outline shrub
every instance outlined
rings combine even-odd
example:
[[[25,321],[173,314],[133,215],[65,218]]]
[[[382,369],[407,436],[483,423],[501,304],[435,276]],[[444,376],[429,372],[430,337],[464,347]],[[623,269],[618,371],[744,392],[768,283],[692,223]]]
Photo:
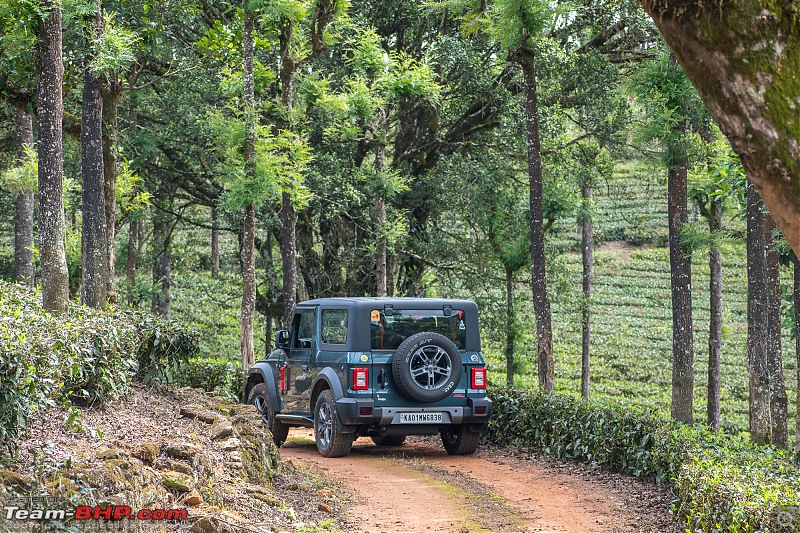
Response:
[[[72,402],[87,404],[101,403],[118,397],[126,392],[134,375],[148,381],[169,381],[171,375],[167,369],[174,366],[175,361],[196,353],[196,343],[192,334],[174,325],[146,315],[116,310],[100,311],[83,306],[73,305],[68,313],[43,312],[38,294],[28,288],[0,281],[0,443],[13,447],[13,440],[24,432],[33,416],[39,416],[54,405],[70,406]]]
[[[689,531],[800,531],[800,472],[785,453],[770,447],[754,447],[741,438],[713,432],[698,426],[687,426],[621,405],[586,403],[573,396],[502,388],[490,391],[495,407],[488,437],[495,442],[529,447],[547,455],[608,467],[627,474],[667,484],[675,494],[674,511]]]
[[[180,375],[179,383],[184,386],[203,389],[210,392],[214,392],[228,399],[237,401],[241,399],[243,388],[243,378],[240,364],[225,358],[201,357],[189,359]]]

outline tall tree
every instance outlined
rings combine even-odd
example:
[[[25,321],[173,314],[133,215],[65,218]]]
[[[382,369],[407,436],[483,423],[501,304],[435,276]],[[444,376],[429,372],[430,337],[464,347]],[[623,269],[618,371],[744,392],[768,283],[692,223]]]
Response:
[[[583,178],[579,183],[581,197],[580,216],[580,225],[582,242],[581,246],[582,256],[582,282],[583,298],[581,307],[582,315],[582,348],[581,371],[581,395],[584,400],[588,400],[590,391],[590,358],[591,336],[591,288],[594,276],[593,267],[593,252],[594,248],[593,237],[593,222],[591,214],[592,185],[591,180]]]
[[[243,371],[247,369],[254,363],[254,327],[256,292],[255,265],[255,208],[252,201],[244,205],[244,218],[242,232],[242,260],[243,293],[241,308],[241,358]],[[254,83],[255,15],[251,9],[245,8],[244,13],[243,59],[244,97],[244,112],[246,143],[244,159],[244,180],[251,181],[255,178],[256,164],[255,155],[256,113]]]
[[[23,187],[16,193],[15,204],[14,230],[15,238],[14,258],[15,264],[15,281],[31,286],[35,286],[35,265],[33,248],[34,242],[34,193],[31,188]],[[17,142],[17,150],[18,164],[23,167],[28,159],[29,153],[34,147],[32,115],[22,108],[14,107]]]
[[[542,13],[528,12],[525,6],[521,6],[514,24],[518,26],[519,40],[509,52],[509,60],[520,64],[523,75],[525,122],[525,131],[527,142],[527,156],[530,198],[530,244],[533,299],[537,333],[537,356],[539,385],[542,390],[551,393],[554,389],[555,367],[553,356],[552,323],[550,303],[547,293],[545,248],[544,236],[543,187],[542,158],[537,93],[536,52],[535,37],[538,29],[542,27]],[[536,20],[539,28],[527,26],[531,20]]]
[[[96,1],[94,7],[95,12],[87,17],[89,32],[88,52],[84,59],[81,128],[81,164],[82,186],[81,204],[82,218],[82,272],[81,301],[91,307],[104,308],[107,300],[107,282],[109,274],[108,253],[107,221],[106,217],[102,119],[103,103],[100,87],[100,81],[92,71],[91,64],[94,55],[92,51],[102,34],[104,21],[100,2]]]
[[[42,271],[41,279],[43,307],[50,310],[67,311],[69,303],[69,278],[65,250],[65,220],[62,194],[63,182],[62,122],[63,117],[62,81],[64,70],[62,55],[62,19],[60,2],[53,0],[42,0],[43,11],[39,24],[39,35],[37,45],[37,77],[38,81],[39,169],[39,247]]]
[[[771,423],[769,370],[767,358],[767,343],[768,321],[766,291],[766,266],[763,204],[752,182],[748,185],[747,202],[747,252],[748,298],[747,308],[748,320],[747,353],[747,366],[749,374],[750,433],[752,441],[758,444],[768,444],[771,440]]]
[[[781,336],[782,332],[782,305],[783,297],[780,279],[780,252],[777,245],[778,232],[776,224],[771,214],[764,214],[764,239],[766,248],[765,257],[765,292],[767,319],[766,350],[767,364],[769,375],[769,385],[771,432],[771,443],[780,449],[786,449],[788,445],[788,402],[783,371],[782,348]]]

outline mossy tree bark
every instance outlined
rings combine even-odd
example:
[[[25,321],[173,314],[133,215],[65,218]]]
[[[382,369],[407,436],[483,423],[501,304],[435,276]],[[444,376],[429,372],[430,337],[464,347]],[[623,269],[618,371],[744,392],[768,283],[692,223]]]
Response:
[[[708,378],[707,421],[709,426],[714,430],[719,430],[721,422],[721,355],[722,333],[722,267],[721,254],[717,245],[712,243],[710,250],[710,257],[709,261],[710,277],[709,289],[710,295],[710,309]],[[715,236],[721,229],[722,214],[720,202],[716,201],[711,203],[708,214],[704,214],[708,221],[710,233]]]
[[[39,247],[42,271],[41,283],[43,307],[50,310],[67,311],[69,303],[68,273],[65,250],[65,218],[62,194],[63,188],[63,99],[62,82],[64,71],[62,55],[62,16],[59,2],[52,0],[43,0],[42,5],[45,11],[40,22],[37,49],[38,111],[39,136],[38,153],[39,157],[38,176],[39,202]]]
[[[743,0],[736,2],[678,2],[663,0],[640,0],[695,85],[709,110],[739,156],[750,179],[795,252],[800,252],[800,34],[797,30],[800,16],[794,1]]]
[[[107,295],[110,302],[115,303],[117,298],[115,275],[116,252],[115,245],[117,227],[116,210],[116,183],[119,172],[118,165],[118,139],[119,135],[118,118],[118,109],[124,95],[124,89],[122,79],[115,74],[111,78],[107,78],[101,86],[103,101],[102,111],[103,129],[103,162],[105,211],[107,234],[108,253]]]
[[[581,394],[583,399],[588,400],[590,392],[590,357],[591,335],[591,287],[594,275],[593,268],[593,221],[590,213],[591,205],[592,187],[588,180],[583,180],[580,185],[581,195],[581,210],[582,256],[583,271],[582,282],[583,295],[582,310],[582,353],[581,376]]]

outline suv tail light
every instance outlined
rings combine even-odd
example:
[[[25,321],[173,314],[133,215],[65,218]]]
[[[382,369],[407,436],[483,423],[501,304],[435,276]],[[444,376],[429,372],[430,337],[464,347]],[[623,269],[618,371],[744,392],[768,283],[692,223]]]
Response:
[[[288,390],[289,376],[289,370],[288,366],[283,366],[280,368],[279,385],[279,390],[283,392]]]
[[[486,368],[473,368],[471,372],[471,389],[486,389]]]
[[[369,389],[369,373],[368,368],[352,368],[353,377],[353,387],[352,385],[353,390],[365,390]]]

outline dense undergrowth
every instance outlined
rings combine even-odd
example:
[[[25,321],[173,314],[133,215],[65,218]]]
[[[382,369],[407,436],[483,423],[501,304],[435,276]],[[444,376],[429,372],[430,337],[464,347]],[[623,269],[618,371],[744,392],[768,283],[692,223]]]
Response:
[[[44,312],[38,295],[32,289],[0,281],[0,443],[10,447],[35,417],[40,416],[51,406],[60,405],[70,408],[75,404],[95,405],[117,398],[128,390],[132,379],[157,385],[174,381],[184,363],[197,352],[196,335],[177,324],[161,320],[143,312],[115,310],[100,311],[73,304],[68,313]],[[79,424],[78,411],[72,407],[69,424]]]
[[[688,531],[775,532],[800,530],[800,471],[787,454],[770,447],[755,447],[742,438],[709,431],[702,426],[688,426],[625,406],[604,403],[584,402],[574,396],[559,394],[545,394],[537,391],[501,388],[491,392],[495,407],[488,437],[498,444],[524,446],[549,456],[607,467],[637,477],[668,485],[675,495],[673,509]]]

